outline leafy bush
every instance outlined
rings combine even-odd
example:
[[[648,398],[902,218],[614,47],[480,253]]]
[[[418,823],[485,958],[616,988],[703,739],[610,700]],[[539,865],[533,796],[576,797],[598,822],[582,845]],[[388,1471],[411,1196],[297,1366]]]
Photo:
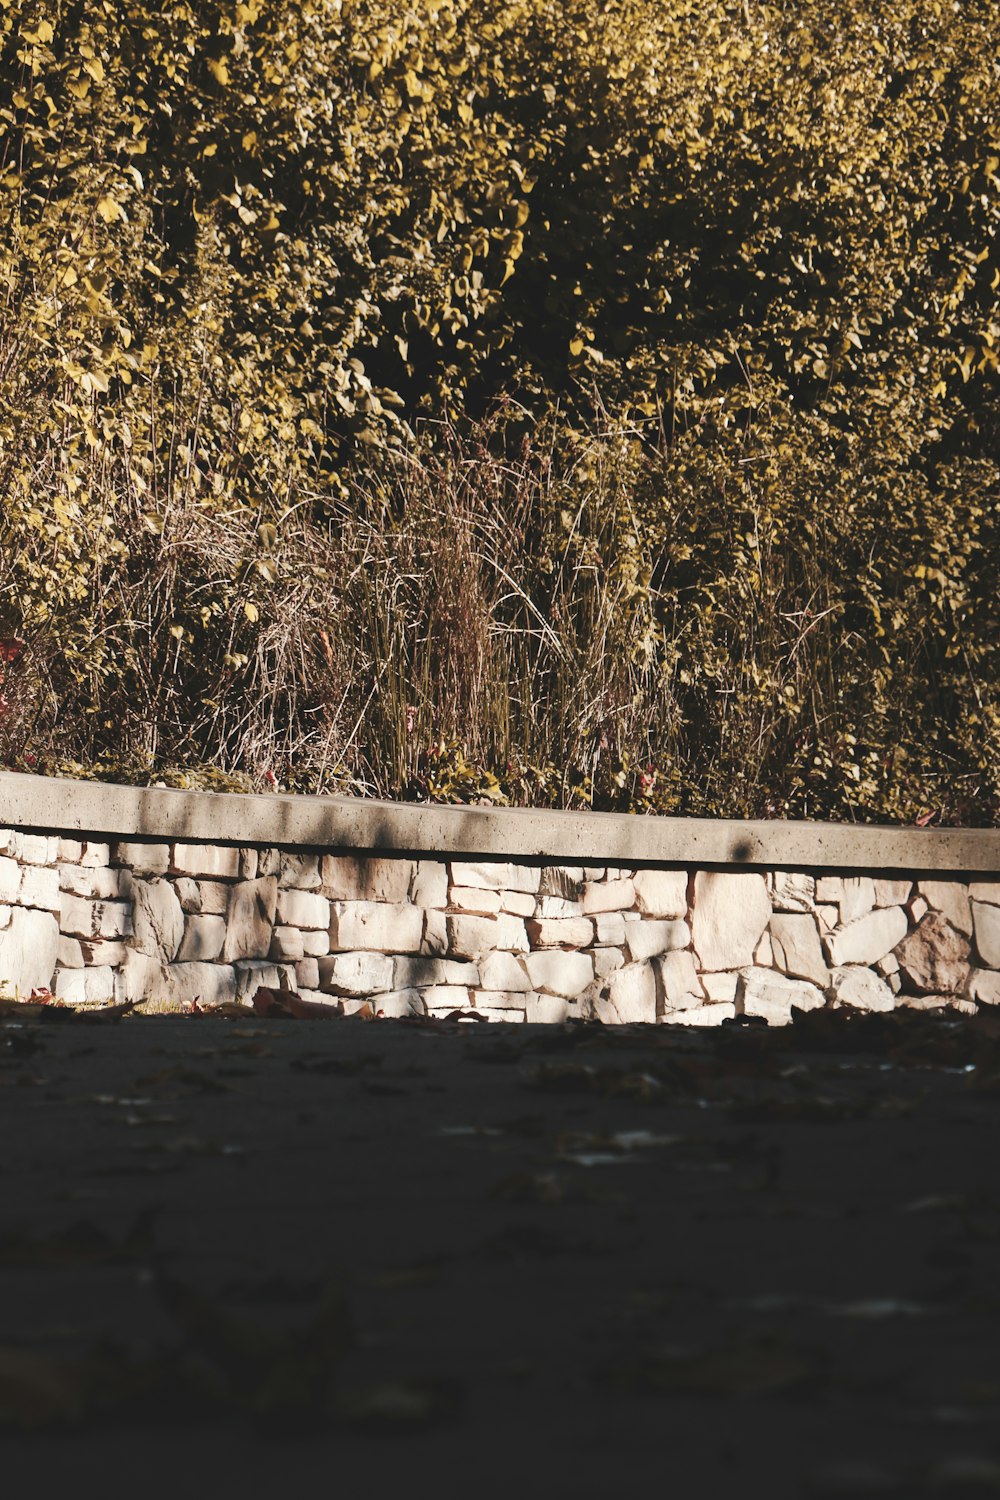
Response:
[[[868,0],[819,0],[806,11],[760,3],[554,0],[208,0],[151,4],[0,2],[0,635],[28,642],[4,681],[6,754],[136,776],[220,774],[368,791],[742,813],[992,821],[1000,782],[1000,702],[991,605],[998,586],[998,28],[991,0],[902,0],[888,12]]]

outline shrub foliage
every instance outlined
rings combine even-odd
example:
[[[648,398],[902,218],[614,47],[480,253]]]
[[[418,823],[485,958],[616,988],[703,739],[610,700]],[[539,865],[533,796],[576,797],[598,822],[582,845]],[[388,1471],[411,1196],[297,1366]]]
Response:
[[[26,644],[7,653],[0,732],[8,758],[140,776],[216,774],[304,787],[741,814],[992,821],[1000,794],[1000,695],[994,608],[998,587],[1000,28],[992,0],[817,0],[808,8],[751,0],[209,0],[0,0],[0,636]]]

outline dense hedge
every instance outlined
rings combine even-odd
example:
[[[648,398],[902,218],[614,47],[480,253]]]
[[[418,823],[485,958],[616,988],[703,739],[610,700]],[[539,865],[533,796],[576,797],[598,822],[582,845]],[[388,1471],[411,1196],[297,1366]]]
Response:
[[[28,644],[7,675],[0,730],[8,756],[158,775],[169,765],[389,792],[862,817],[992,820],[1000,786],[1000,704],[994,607],[998,580],[1000,27],[992,0],[817,0],[807,8],[745,0],[260,0],[136,5],[108,0],[0,1],[0,635]],[[357,596],[374,557],[394,587]],[[450,537],[464,568],[452,602],[444,561]],[[516,540],[503,568],[497,526]]]

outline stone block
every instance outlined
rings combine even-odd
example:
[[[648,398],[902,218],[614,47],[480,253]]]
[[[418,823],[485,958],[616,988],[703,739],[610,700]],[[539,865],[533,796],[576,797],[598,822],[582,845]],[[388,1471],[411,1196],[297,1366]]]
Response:
[[[62,890],[88,899],[113,900],[131,896],[132,882],[131,873],[126,870],[103,867],[88,867],[76,865],[63,865],[58,870],[59,883]]]
[[[18,862],[14,858],[0,857],[0,902],[12,903],[17,901],[21,887],[22,869]]]
[[[625,938],[626,950],[631,961],[637,961],[661,955],[671,951],[687,947],[691,940],[691,931],[686,921],[678,920],[645,919],[626,924]]]
[[[981,961],[986,967],[1000,969],[1000,907],[987,902],[975,901],[972,906],[976,947]]]
[[[539,918],[548,919],[558,919],[579,917],[583,915],[582,901],[561,896],[541,895],[536,898],[534,915]]]
[[[792,1009],[810,1010],[822,1007],[825,1003],[825,993],[817,987],[805,981],[791,979],[772,970],[751,967],[740,970],[735,1001],[736,1014],[761,1017],[771,1024],[781,1025],[792,1020]]]
[[[895,997],[889,985],[869,968],[862,965],[849,965],[832,969],[829,981],[829,991],[832,1004],[836,1007],[847,1007],[868,1011],[887,1011],[895,1008]]]
[[[321,864],[323,887],[334,901],[348,901],[383,902],[394,905],[408,904],[411,883],[415,874],[415,862],[406,858],[337,855],[323,857]]]
[[[400,990],[414,989],[439,985],[459,985],[467,987],[478,987],[481,982],[481,970],[475,963],[415,955],[399,955],[393,961],[393,988]],[[510,960],[511,954],[498,955]]]
[[[902,941],[908,929],[908,921],[905,911],[898,907],[874,909],[858,920],[824,937],[824,945],[830,967],[839,967],[851,964],[874,964]]]
[[[113,848],[113,858],[115,864],[128,867],[135,875],[144,877],[165,875],[170,867],[170,849],[168,845],[142,842],[118,841]]]
[[[225,923],[225,938],[222,954],[226,963],[252,958],[263,959],[269,955],[273,928],[278,910],[306,903],[310,915],[320,919],[314,925],[325,930],[329,907],[324,899],[305,892],[291,889],[279,892],[277,878],[271,875],[239,883],[230,888]]]
[[[788,871],[775,871],[771,879],[771,897],[773,909],[778,912],[787,913],[807,913],[814,909],[816,902],[816,878],[798,872]]]
[[[526,1022],[538,1024],[557,1024],[579,1018],[579,1007],[574,1003],[562,997],[529,993],[524,997],[526,1004]]]
[[[894,952],[888,954],[882,959],[877,962],[876,967],[881,974],[886,977],[899,972],[899,960]]]
[[[15,832],[13,843],[13,853],[22,865],[36,865],[43,866],[55,863],[58,857],[59,837]]]
[[[820,934],[825,934],[835,931],[839,923],[839,909],[836,905],[816,904],[815,913]]]
[[[6,926],[0,928],[0,992],[7,987],[28,995],[33,989],[48,987],[51,983],[57,960],[60,932],[56,917],[48,911],[15,907],[10,909],[10,916]]]
[[[85,967],[86,966],[119,968],[124,962],[126,955],[130,950],[124,940],[98,938],[93,940],[80,939],[79,941]]]
[[[60,902],[59,927],[64,934],[86,939],[128,937],[132,932],[132,917],[128,907],[121,904],[89,901],[63,893]]]
[[[55,976],[55,998],[74,1004],[89,1002],[112,1002],[115,998],[115,976],[111,967],[104,966],[91,968],[63,968]]]
[[[296,985],[300,993],[304,990],[319,990],[320,982],[318,959],[311,957],[303,957],[295,962],[294,966]]]
[[[451,866],[451,883],[460,886],[479,886],[491,889],[535,893],[539,890],[541,871],[536,867],[497,861],[467,862],[452,861]]]
[[[297,962],[305,957],[302,930],[293,927],[279,926],[272,931],[268,956],[278,960]]]
[[[315,890],[321,886],[320,854],[314,853],[293,853],[282,850],[279,855],[279,885],[283,888],[292,888],[304,890]]]
[[[637,871],[633,882],[638,910],[646,916],[664,918],[683,918],[687,915],[689,878],[686,870],[673,871],[645,869]]]
[[[592,1018],[608,1024],[655,1023],[657,1016],[657,989],[653,966],[648,962],[634,962],[614,971],[581,1002],[585,1010]]]
[[[1000,906],[1000,883],[975,881],[971,883],[969,889],[969,894],[972,900],[988,904]]]
[[[261,872],[259,868],[260,862],[259,851],[253,847],[241,847],[239,851],[239,878],[244,881],[255,880]]]
[[[714,1004],[734,1003],[739,977],[737,972],[714,972],[712,973],[702,973],[700,977],[709,1003]]]
[[[973,969],[970,974],[966,990],[967,997],[979,1004],[1000,1005],[1000,973],[993,970]]]
[[[399,988],[395,983],[393,959],[382,952],[348,952],[323,957],[318,960],[321,987],[333,993],[354,996],[369,996]]]
[[[175,890],[181,905],[184,914],[201,914],[202,906],[201,888],[198,882],[189,877],[179,877],[174,883]]]
[[[108,842],[94,841],[84,841],[81,863],[85,866],[93,868],[107,868],[111,862],[111,847]]]
[[[541,896],[550,895],[561,896],[568,899],[578,899],[588,872],[583,866],[555,865],[548,865],[541,868],[538,891]]]
[[[327,955],[330,951],[329,932],[325,931],[302,930],[301,934],[303,945],[304,957],[318,957]]]
[[[160,877],[147,880],[135,880],[133,887],[133,908],[134,946],[140,951],[159,958],[161,962],[170,963],[176,957],[183,937],[185,920],[176,892],[171,882]]]
[[[913,882],[908,879],[876,879],[874,883],[876,907],[905,906],[912,893]]]
[[[57,962],[60,967],[70,969],[84,968],[85,962],[82,945],[79,939],[60,934],[58,942],[57,955]]]
[[[595,979],[603,979],[616,969],[623,967],[626,959],[622,948],[606,947],[590,949],[593,958]]]
[[[929,909],[928,904],[924,898],[918,894],[913,896],[908,904],[908,909],[911,920],[914,924],[918,924]]]
[[[963,883],[951,881],[920,880],[917,884],[918,893],[927,903],[930,910],[939,912],[956,930],[967,936],[971,936],[973,930],[972,915],[968,887]]]
[[[428,909],[424,915],[423,934],[420,947],[421,955],[442,955],[448,952],[447,915],[439,909]]]
[[[201,904],[200,909],[203,914],[226,915],[229,909],[230,893],[233,888],[229,885],[212,881],[199,881],[198,886]]]
[[[425,1014],[425,1007],[423,997],[418,989],[399,989],[378,996],[375,1002],[376,1014],[386,1019],[401,1019]]]
[[[239,960],[233,967],[235,977],[236,999],[251,1002],[258,988],[263,987],[278,991],[285,989],[294,991],[295,985],[294,966],[262,959]]]
[[[585,882],[582,890],[581,905],[583,913],[587,915],[617,911],[631,908],[636,902],[636,888],[632,880]]]
[[[765,931],[762,935],[755,950],[753,961],[756,966],[773,967],[773,951],[769,932]]]
[[[725,1021],[735,1019],[736,1009],[734,1002],[708,1002],[699,1006],[670,1013],[664,1016],[664,1022],[673,1025],[698,1026],[719,1026]]]
[[[58,862],[79,863],[83,855],[84,846],[82,841],[59,837],[57,848],[57,858]]]
[[[535,912],[536,898],[532,893],[505,890],[500,893],[500,910],[524,918],[533,916]]]
[[[529,947],[525,921],[502,912],[498,917],[487,917],[470,914],[449,915],[446,920],[449,953],[475,961],[494,949],[516,952],[527,952]]]
[[[480,987],[485,990],[508,991],[524,993],[533,987],[526,970],[526,961],[507,951],[495,950],[484,957],[479,966],[480,974]]]
[[[682,1010],[701,1005],[706,995],[695,967],[692,954],[685,949],[668,953],[654,960],[654,968],[659,981],[661,1006],[663,1012]]]
[[[128,949],[120,968],[124,998],[138,1002],[155,998],[160,1001],[165,997],[167,984],[165,968],[155,956],[143,953],[136,949]]]
[[[501,909],[501,898],[499,892],[483,888],[452,886],[449,893],[449,906],[452,910],[465,911],[487,915],[497,915]]]
[[[751,872],[726,872],[700,871],[695,875],[692,924],[694,948],[699,959],[698,969],[715,971],[737,969],[751,964],[754,951],[771,917],[771,903],[763,877]]]
[[[771,917],[770,930],[773,964],[789,977],[803,978],[821,986],[826,985],[828,974],[816,921],[812,915],[792,913],[776,913]]]
[[[594,922],[589,918],[581,917],[529,919],[525,924],[530,945],[534,948],[562,946],[582,948],[590,945],[594,939]]]
[[[276,919],[280,924],[315,930],[326,930],[331,928],[332,918],[331,902],[325,897],[314,892],[290,888],[277,890]],[[352,943],[341,943],[336,946],[367,946],[364,942]],[[264,877],[267,882],[273,881],[274,877]]]
[[[970,944],[967,938],[955,930],[940,913],[928,911],[917,926],[895,950],[906,990],[919,994],[936,993],[958,993],[964,989],[970,970]]]
[[[240,850],[232,846],[183,843],[176,843],[172,846],[171,873],[215,880],[237,880],[240,874]]]
[[[222,953],[227,933],[226,921],[223,917],[211,915],[191,915],[186,918],[183,937],[177,955],[178,962],[198,961],[213,962],[219,958]]]
[[[56,913],[60,907],[60,891],[59,872],[56,867],[26,865],[22,872],[21,886],[18,898],[20,904]]]
[[[976,1003],[968,999],[951,994],[922,995],[918,996],[900,994],[897,999],[897,1005],[903,1008],[924,1011],[948,1010],[971,1015],[978,1013]]]
[[[424,912],[419,908],[408,905],[395,905],[360,901],[352,902],[334,901],[329,926],[331,950],[369,949],[387,953],[419,953],[424,933]],[[471,917],[448,920],[482,921],[487,919]]]
[[[594,981],[594,964],[591,955],[577,951],[553,949],[554,950],[530,952],[523,961],[529,983],[522,988],[555,995],[569,999],[578,998]]]
[[[421,859],[414,864],[409,887],[408,899],[413,904],[425,909],[443,909],[448,903],[448,869],[446,863]]]
[[[255,878],[271,875],[277,876],[280,869],[281,850],[273,847],[258,848],[257,870]]]
[[[464,986],[444,985],[436,985],[422,989],[421,994],[428,1011],[445,1011],[468,1008],[471,1002],[470,990]]]
[[[523,1024],[525,1020],[525,1011],[521,1009],[509,1008],[505,1009],[489,1008],[484,1005],[480,1004],[475,1007],[475,1014],[487,1021],[496,1024]]]
[[[472,1006],[478,1010],[526,1010],[526,991],[511,991],[476,989],[470,992]]]
[[[621,912],[598,913],[594,919],[596,941],[601,944],[620,947],[624,945],[626,928],[624,917]]]

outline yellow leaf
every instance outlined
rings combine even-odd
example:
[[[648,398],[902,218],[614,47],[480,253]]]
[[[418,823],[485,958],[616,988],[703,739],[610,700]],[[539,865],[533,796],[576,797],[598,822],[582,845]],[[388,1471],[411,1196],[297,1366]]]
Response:
[[[243,603],[243,612],[247,620],[251,623],[256,623],[259,619],[259,611],[256,605],[249,601]]]
[[[41,43],[48,43],[52,41],[54,37],[54,32],[51,23],[45,20],[39,22],[37,29],[37,40]]]
[[[106,223],[112,223],[119,219],[127,222],[127,217],[123,208],[112,196],[107,195],[98,202],[97,212]]]
[[[584,347],[584,340],[579,337],[575,337],[570,340],[569,346],[570,354],[575,357],[579,356],[582,352]]]
[[[217,60],[213,59],[208,59],[208,67],[213,76],[222,87],[227,87],[231,81],[226,60],[224,59]]]
[[[105,74],[103,64],[100,58],[96,57],[84,62],[84,71],[90,75],[98,84],[103,84],[105,78]]]

